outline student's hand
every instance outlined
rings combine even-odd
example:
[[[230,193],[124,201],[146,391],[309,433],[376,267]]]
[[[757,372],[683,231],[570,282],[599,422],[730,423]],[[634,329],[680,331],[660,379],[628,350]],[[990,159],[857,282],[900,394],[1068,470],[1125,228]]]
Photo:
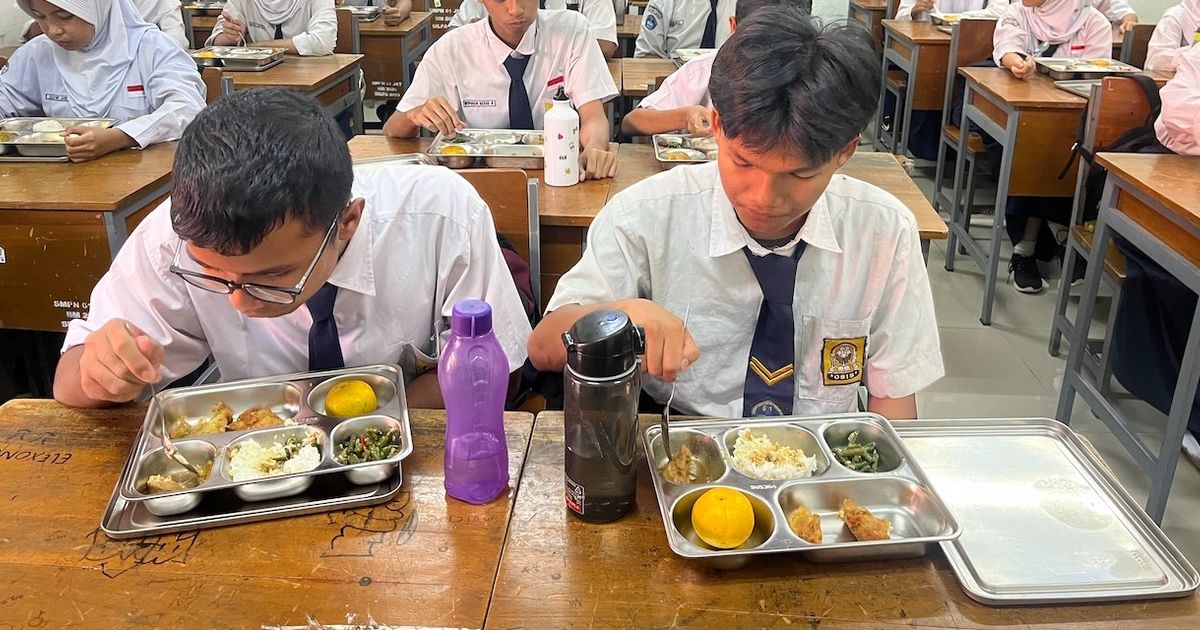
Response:
[[[165,354],[164,348],[135,326],[124,320],[114,318],[86,338],[79,364],[80,384],[84,394],[93,400],[121,403],[133,400],[141,394],[147,384],[158,382],[161,378],[160,368]]]
[[[401,15],[401,12],[399,8],[392,6],[385,6],[382,11],[382,15],[385,25],[393,27],[399,25],[408,16]]]
[[[1132,30],[1138,23],[1139,17],[1135,14],[1130,14],[1123,17],[1119,23],[1118,28],[1118,33],[1123,35],[1125,33]]]
[[[589,179],[601,179],[614,177],[617,165],[617,156],[616,152],[606,150],[593,147],[586,147],[580,155],[580,182]]]
[[[688,133],[695,136],[711,136],[713,133],[711,126],[711,113],[709,108],[697,105],[688,107],[686,112],[687,128]]]
[[[916,3],[911,13],[912,16],[915,20],[921,12],[927,13],[933,10],[935,6],[934,0],[916,0]]]
[[[80,162],[94,159],[115,151],[133,146],[132,138],[119,129],[99,129],[87,127],[69,127],[63,133],[69,159],[74,162]]]
[[[1008,69],[1016,78],[1025,79],[1036,70],[1036,60],[1032,57],[1024,57],[1016,53],[1007,53],[1002,59],[1002,65]]]
[[[237,20],[228,11],[223,11],[222,16],[224,20],[221,34],[213,42],[218,45],[237,45],[243,40],[246,34],[246,29],[245,22]]]
[[[466,127],[459,117],[455,108],[443,96],[437,96],[427,101],[422,105],[408,112],[409,121],[420,127],[449,136]]]
[[[618,308],[629,316],[633,323],[644,328],[646,350],[643,364],[648,374],[658,377],[667,382],[673,382],[679,373],[686,370],[700,358],[700,351],[689,333],[684,327],[682,320],[656,303],[645,299],[634,299],[618,302]]]

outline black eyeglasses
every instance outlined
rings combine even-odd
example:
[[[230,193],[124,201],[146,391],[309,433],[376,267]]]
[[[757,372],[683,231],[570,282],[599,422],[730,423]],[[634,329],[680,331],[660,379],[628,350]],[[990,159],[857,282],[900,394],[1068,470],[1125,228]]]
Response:
[[[283,287],[253,283],[240,283],[198,272],[185,269],[179,266],[183,242],[181,237],[177,243],[173,261],[169,270],[180,277],[189,284],[203,290],[220,294],[231,294],[236,290],[241,289],[251,296],[262,301],[278,304],[291,304],[302,291],[310,276],[327,248],[341,217],[340,211],[329,227],[315,256],[298,282],[294,287]]]

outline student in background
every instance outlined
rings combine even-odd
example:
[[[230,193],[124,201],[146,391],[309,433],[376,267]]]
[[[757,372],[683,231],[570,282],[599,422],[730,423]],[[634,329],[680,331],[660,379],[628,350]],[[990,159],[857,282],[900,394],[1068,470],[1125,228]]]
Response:
[[[382,6],[381,16],[386,26],[397,26],[411,15],[412,9],[412,0],[344,0],[340,6]]]
[[[644,14],[639,35],[636,41],[635,57],[654,57],[671,58],[677,49],[698,48],[719,48],[731,34],[730,19],[735,13],[737,0],[650,0]]]
[[[616,15],[614,6],[611,0],[573,0],[569,3],[565,0],[540,0],[539,9],[566,10],[576,10],[586,18],[605,59],[613,58],[618,46],[616,31]],[[463,0],[449,24],[449,28],[455,28],[484,19],[488,14],[483,4],[497,0]]]
[[[895,19],[900,20],[929,21],[931,12],[936,11],[945,14],[960,14],[964,17],[985,18],[997,18],[1004,13],[1009,4],[1009,0],[901,0],[898,6]]]
[[[709,88],[711,69],[715,56],[714,52],[690,60],[672,74],[651,94],[641,100],[638,107],[624,117],[622,124],[622,132],[627,135],[650,135],[681,130],[693,135],[712,136]],[[812,0],[740,0],[736,7],[735,14],[729,21],[730,33],[735,32],[737,23],[761,8],[783,4],[794,5],[807,14],[811,14]]]
[[[97,407],[131,401],[160,379],[168,383],[191,373],[211,355],[225,381],[383,363],[401,366],[409,407],[442,407],[436,370],[428,370],[445,341],[452,305],[464,299],[485,299],[493,308],[495,333],[506,353],[511,373],[523,365],[530,326],[498,243],[490,211],[470,184],[447,168],[405,165],[353,165],[347,145],[332,120],[314,99],[286,89],[255,89],[223,97],[199,115],[178,146],[174,167],[175,184],[170,200],[151,212],[135,229],[93,291],[88,319],[71,321],[55,377],[54,398],[73,407]]]
[[[1158,22],[1149,43],[1145,65],[1146,70],[1171,71],[1175,70],[1180,61],[1192,48],[1196,48],[1197,34],[1200,30],[1200,0],[1185,0],[1179,4],[1168,8]]]
[[[584,17],[573,11],[539,10],[537,0],[484,0],[489,18],[447,32],[428,49],[398,108],[384,126],[384,134],[394,137],[414,138],[421,128],[447,135],[465,127],[493,129],[541,129],[548,104],[562,86],[580,117],[580,177],[594,179],[612,177],[616,168],[616,153],[609,148],[611,129],[604,103],[618,94],[611,75]]]
[[[1028,78],[1036,68],[1034,57],[1059,58],[1104,58],[1112,55],[1112,29],[1101,13],[1087,4],[1087,0],[1023,0],[1020,4],[1011,5],[1003,18],[998,23],[993,36],[994,50],[993,57],[997,65],[1008,70],[1018,78]]]
[[[184,48],[188,48],[188,41],[183,20],[180,0],[132,0],[132,3],[146,21],[156,26],[173,40],[180,44]]]
[[[36,27],[36,23],[12,0],[0,0],[0,47],[13,47],[18,46],[41,32],[33,32],[29,29]]]
[[[109,117],[119,121],[113,128],[72,127],[65,130],[65,141],[71,161],[91,160],[114,151],[178,139],[187,125],[205,105],[205,89],[195,63],[177,43],[141,18],[127,0],[17,0],[22,10],[35,19],[46,34],[34,38],[16,50],[5,71],[0,73],[0,116]]]
[[[336,43],[337,23],[334,0],[228,0],[205,45],[236,46],[246,44],[267,47],[286,48],[289,53],[305,56],[320,56],[332,54]]]
[[[1176,75],[1160,90],[1162,108],[1160,116],[1155,123],[1155,131],[1160,142],[1173,152],[1181,155],[1200,156],[1200,46],[1192,46],[1186,49],[1186,54],[1179,57]]]

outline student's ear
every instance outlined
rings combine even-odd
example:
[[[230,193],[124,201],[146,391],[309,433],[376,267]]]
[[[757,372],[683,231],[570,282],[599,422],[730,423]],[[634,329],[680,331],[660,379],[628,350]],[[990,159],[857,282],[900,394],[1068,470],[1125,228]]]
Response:
[[[835,170],[841,169],[846,164],[856,151],[861,141],[861,136],[855,136],[835,157],[836,165],[837,165]]]
[[[710,105],[710,119],[714,137],[723,136],[723,130],[719,113],[718,112],[715,107]]]
[[[339,220],[337,239],[343,241],[347,241],[354,235],[361,220],[362,214],[365,207],[365,198],[355,198],[350,203],[343,211]]]
[[[730,32],[731,36],[735,31],[736,33],[736,28],[737,22],[735,17],[731,15],[728,19],[729,23]]]

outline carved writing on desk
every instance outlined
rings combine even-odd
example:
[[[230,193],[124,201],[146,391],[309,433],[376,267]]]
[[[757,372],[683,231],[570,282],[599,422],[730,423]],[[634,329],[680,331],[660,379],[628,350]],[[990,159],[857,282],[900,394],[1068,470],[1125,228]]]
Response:
[[[323,558],[346,557],[373,557],[376,547],[383,545],[399,546],[408,542],[415,533],[418,525],[418,516],[414,506],[410,510],[411,498],[407,491],[386,505],[327,513],[328,524],[337,527],[339,531],[329,540],[329,548],[321,553]]]
[[[105,577],[115,578],[142,565],[160,565],[172,562],[185,565],[199,535],[198,531],[186,532],[141,538],[136,540],[116,541],[110,540],[99,528],[86,535],[91,543],[82,560],[98,563],[97,567]]]

